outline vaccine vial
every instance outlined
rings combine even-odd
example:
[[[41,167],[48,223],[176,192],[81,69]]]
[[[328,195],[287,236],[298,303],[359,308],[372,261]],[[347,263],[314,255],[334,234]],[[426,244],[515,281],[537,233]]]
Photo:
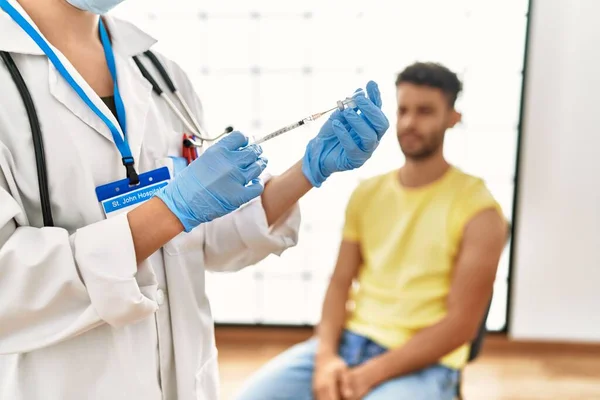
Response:
[[[364,95],[364,91],[363,89],[359,89],[354,93],[352,97],[347,97],[346,99],[337,101],[337,105],[339,110],[342,111],[347,108],[351,108],[354,109],[358,106],[356,106],[355,98],[354,96],[360,95]]]

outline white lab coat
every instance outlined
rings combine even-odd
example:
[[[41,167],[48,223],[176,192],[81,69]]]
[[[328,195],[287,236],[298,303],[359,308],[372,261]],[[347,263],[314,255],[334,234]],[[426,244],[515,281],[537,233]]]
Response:
[[[219,383],[212,317],[205,291],[205,270],[237,270],[297,244],[300,215],[297,206],[274,228],[268,229],[260,198],[228,215],[175,238],[137,269],[131,234],[125,214],[106,219],[94,193],[96,186],[124,178],[124,168],[109,129],[81,100],[25,32],[0,10],[0,50],[10,51],[26,81],[36,106],[43,132],[53,216],[56,227],[43,228],[31,131],[21,98],[3,62],[0,67],[0,399],[21,400],[141,399],[146,400],[217,400]],[[126,108],[130,146],[140,173],[158,167],[170,156],[181,156],[181,136],[185,129],[163,101],[154,94],[130,57],[149,49],[156,41],[129,23],[107,17],[107,27],[112,36],[121,94]],[[175,63],[160,56],[176,85],[201,120],[203,111],[186,75]],[[65,59],[71,73],[105,114],[113,115]],[[166,88],[153,66],[141,57],[154,77]],[[24,14],[15,0],[10,3]]]

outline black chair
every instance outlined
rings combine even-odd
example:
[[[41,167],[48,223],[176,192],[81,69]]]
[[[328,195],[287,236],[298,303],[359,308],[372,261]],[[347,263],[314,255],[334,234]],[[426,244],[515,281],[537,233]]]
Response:
[[[469,357],[468,355],[467,363],[470,363],[476,359],[480,354],[487,331],[486,324],[491,307],[492,301],[491,299],[488,306],[478,330],[476,337],[472,343],[471,342]],[[457,394],[457,400],[463,400],[462,389],[461,390],[462,382],[462,372],[461,370],[458,377]]]

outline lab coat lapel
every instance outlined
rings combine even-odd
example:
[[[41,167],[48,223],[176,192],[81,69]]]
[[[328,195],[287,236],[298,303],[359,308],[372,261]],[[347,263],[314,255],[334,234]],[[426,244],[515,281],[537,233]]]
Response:
[[[146,123],[146,117],[150,107],[152,90],[151,86],[140,74],[136,74],[135,64],[131,58],[126,58],[115,52],[115,60],[119,90],[125,107],[127,139],[134,159],[139,161]],[[100,134],[114,143],[114,139],[110,130],[106,125],[83,101],[50,63],[50,90],[53,96],[81,120]],[[119,127],[118,121],[102,100],[73,69],[69,69],[73,76],[77,75],[77,81],[86,92],[95,105],[106,115],[115,126]],[[116,145],[114,150],[118,151]]]
[[[93,129],[108,139],[113,141],[111,132],[102,121],[83,101],[56,69],[52,62],[48,61],[49,69],[49,90],[53,97],[68,108],[71,112]],[[43,55],[44,53],[37,43],[4,11],[0,10],[0,50],[21,54]],[[58,57],[66,69],[97,107],[115,123],[117,122],[106,106],[85,81],[61,52],[49,43],[50,47]],[[9,4],[22,16],[26,19],[42,38],[47,41],[36,25],[15,0],[9,0]]]
[[[127,119],[127,136],[133,157],[137,162],[139,158],[146,125],[145,121],[150,108],[152,94],[150,85],[141,75],[132,59],[134,55],[143,53],[156,43],[156,39],[148,35],[130,23],[105,15],[104,20],[112,40],[120,92],[125,107]],[[66,107],[70,112],[100,135],[114,143],[114,139],[110,130],[98,115],[86,104],[48,59],[48,70],[49,90],[54,99]],[[40,48],[7,14],[0,10],[0,50],[21,54],[45,55]],[[87,95],[92,102],[118,129],[119,127],[117,119],[109,109],[60,51],[50,44],[51,48],[57,55],[66,69]],[[44,37],[16,0],[8,0],[11,5]],[[115,151],[119,152],[115,144]]]
[[[146,127],[145,120],[151,104],[152,87],[141,75],[132,59],[132,55],[146,50],[155,43],[154,39],[134,29],[129,24],[107,17],[103,17],[111,38],[117,73],[118,88],[125,107],[127,139],[133,156],[137,163],[141,152],[141,148]],[[106,138],[114,143],[114,139],[110,130],[104,123],[83,101],[50,63],[50,90],[53,96],[64,105],[75,115],[89,126]],[[102,100],[83,79],[65,58],[61,57],[66,67],[100,111],[104,113],[116,127],[119,127],[118,121]]]
[[[67,109],[95,131],[110,141],[114,142],[112,134],[109,128],[100,118],[80,97],[58,71],[50,61],[49,64],[49,91],[56,100],[64,105]],[[118,122],[111,112],[101,99],[91,88],[70,63],[58,50],[54,49],[67,70],[97,108],[117,127],[119,127]]]

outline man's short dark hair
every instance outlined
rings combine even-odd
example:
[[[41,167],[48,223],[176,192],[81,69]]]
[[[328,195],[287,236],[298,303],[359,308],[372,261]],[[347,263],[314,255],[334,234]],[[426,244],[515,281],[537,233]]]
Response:
[[[406,68],[398,74],[396,81],[397,88],[402,83],[411,83],[417,85],[427,86],[440,89],[444,93],[448,99],[450,107],[454,107],[457,98],[462,89],[462,84],[457,75],[446,67],[441,64],[432,62],[416,62]]]

